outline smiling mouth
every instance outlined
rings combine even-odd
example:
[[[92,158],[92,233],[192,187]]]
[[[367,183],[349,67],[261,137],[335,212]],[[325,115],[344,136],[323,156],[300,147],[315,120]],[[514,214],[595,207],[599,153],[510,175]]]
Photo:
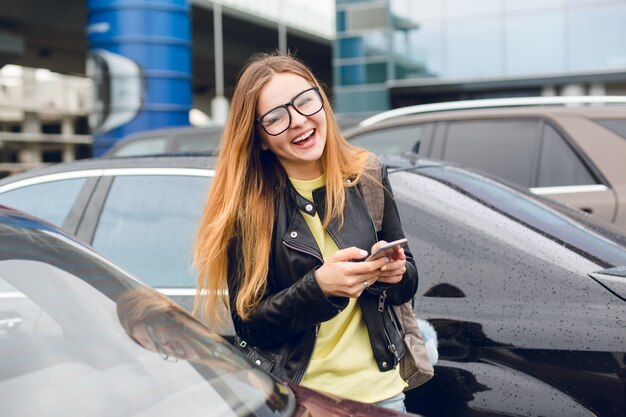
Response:
[[[296,138],[292,141],[292,143],[297,145],[301,145],[308,142],[313,136],[316,129],[312,129]]]

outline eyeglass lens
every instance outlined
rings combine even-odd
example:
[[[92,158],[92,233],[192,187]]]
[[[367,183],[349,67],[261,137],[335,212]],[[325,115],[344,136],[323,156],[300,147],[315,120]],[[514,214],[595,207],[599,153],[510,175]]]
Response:
[[[323,103],[318,92],[312,88],[301,93],[297,96],[289,103],[283,107],[279,107],[264,115],[260,123],[269,135],[277,135],[288,129],[291,123],[291,116],[287,108],[288,104],[292,104],[295,110],[304,116],[310,116],[320,111],[323,105]]]

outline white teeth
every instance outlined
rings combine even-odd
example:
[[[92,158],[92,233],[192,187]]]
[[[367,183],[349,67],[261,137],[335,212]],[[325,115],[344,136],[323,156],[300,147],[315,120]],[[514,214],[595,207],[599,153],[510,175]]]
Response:
[[[311,129],[311,130],[300,136],[296,138],[291,142],[293,143],[297,143],[308,138],[314,131],[314,129]]]

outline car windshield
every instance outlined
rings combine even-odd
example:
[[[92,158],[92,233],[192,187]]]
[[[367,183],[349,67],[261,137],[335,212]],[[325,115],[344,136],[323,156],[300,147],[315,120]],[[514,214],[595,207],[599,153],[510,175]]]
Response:
[[[554,205],[519,190],[478,174],[451,166],[424,166],[418,169],[420,174],[445,183],[465,194],[486,204],[496,210],[501,212],[554,239],[592,261],[606,267],[626,265],[626,248],[623,244],[623,237],[611,233],[610,226],[602,227],[598,224],[594,227],[589,226],[594,223],[589,219],[585,222],[565,213],[569,210],[556,210]]]
[[[103,416],[161,416],[182,415],[259,416],[292,415],[296,399],[290,389],[261,370],[252,366],[223,339],[206,328],[168,298],[143,285],[110,262],[49,226],[16,214],[0,212],[0,393],[2,415],[22,416],[31,415],[61,416],[76,415]]]

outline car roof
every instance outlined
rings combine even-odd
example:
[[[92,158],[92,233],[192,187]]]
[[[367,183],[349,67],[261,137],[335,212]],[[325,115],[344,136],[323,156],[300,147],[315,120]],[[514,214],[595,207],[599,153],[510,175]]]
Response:
[[[567,112],[571,112],[571,109],[579,109],[588,106],[600,106],[617,105],[626,106],[626,96],[555,96],[551,97],[527,97],[472,100],[445,102],[402,107],[379,113],[360,122],[359,126],[364,127],[377,124],[383,121],[411,115],[430,114],[441,112],[446,113],[454,111],[473,109],[488,112],[498,109],[514,109],[519,107],[549,109],[563,109]]]
[[[8,184],[13,182],[35,177],[65,172],[70,172],[99,169],[130,168],[182,168],[205,169],[210,170],[215,168],[216,158],[211,156],[165,155],[161,156],[133,157],[124,158],[99,159],[88,159],[65,163],[59,163],[31,170],[0,179],[0,185]]]
[[[120,157],[114,155],[120,148],[124,148],[128,143],[140,142],[146,139],[159,138],[165,139],[170,142],[176,139],[195,138],[201,137],[205,135],[208,137],[214,137],[215,134],[221,134],[223,127],[222,125],[212,125],[208,126],[185,126],[162,128],[143,131],[130,134],[122,138],[113,144],[102,156],[103,158],[116,157]]]
[[[174,136],[188,134],[192,134],[196,135],[203,132],[210,133],[219,132],[223,130],[223,125],[212,125],[210,126],[185,126],[171,127],[148,130],[130,134],[126,136],[120,141],[132,140],[145,137],[164,136]]]
[[[394,117],[370,124],[362,125],[348,129],[344,132],[344,136],[349,139],[353,136],[362,132],[418,123],[434,122],[452,120],[492,119],[503,118],[534,118],[543,117],[555,119],[564,116],[579,116],[592,119],[626,119],[626,106],[616,106],[578,106],[566,107],[542,106],[486,108],[461,110],[453,110]]]

